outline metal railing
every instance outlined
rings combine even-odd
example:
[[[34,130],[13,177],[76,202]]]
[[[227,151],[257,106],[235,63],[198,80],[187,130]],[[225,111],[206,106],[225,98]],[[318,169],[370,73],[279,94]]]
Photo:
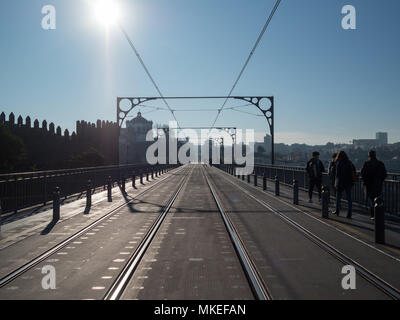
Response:
[[[257,174],[257,176],[261,177],[265,174],[268,180],[274,180],[276,176],[280,183],[290,186],[293,186],[294,180],[297,180],[299,188],[304,191],[308,190],[309,182],[308,176],[304,168],[300,167],[281,166],[273,165],[255,165],[253,174]],[[385,212],[393,214],[400,215],[400,174],[388,173],[388,176],[384,183],[383,190],[383,197],[385,208]],[[352,189],[352,199],[354,203],[368,209],[369,204],[362,179],[360,178],[354,185]],[[333,194],[333,188],[329,180],[328,174],[324,172],[322,179],[322,185],[329,186],[332,196]],[[230,165],[221,165],[225,167]]]
[[[41,204],[45,205],[52,200],[54,191],[56,187],[60,187],[60,195],[62,199],[72,195],[82,193],[87,190],[88,180],[91,180],[91,186],[94,190],[100,187],[105,187],[110,176],[112,184],[121,182],[123,178],[127,179],[131,179],[133,175],[137,176],[141,173],[151,172],[151,170],[173,168],[177,165],[159,165],[151,166],[147,164],[134,164],[130,165],[109,166],[47,171],[28,172],[7,174],[0,175],[0,204],[2,209],[2,213],[14,212],[29,207]]]

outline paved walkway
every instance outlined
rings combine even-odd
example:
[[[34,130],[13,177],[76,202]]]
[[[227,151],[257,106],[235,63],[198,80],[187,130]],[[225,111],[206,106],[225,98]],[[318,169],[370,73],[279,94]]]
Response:
[[[254,295],[240,256],[236,251],[215,201],[206,182],[206,176],[213,187],[222,208],[231,219],[232,226],[266,288],[274,299],[389,299],[388,295],[357,273],[357,290],[344,290],[341,284],[343,278],[342,269],[345,263],[285,221],[285,217],[291,220],[396,288],[400,288],[400,226],[395,222],[387,222],[387,245],[375,245],[373,234],[373,223],[365,214],[355,211],[352,220],[334,216],[329,219],[321,219],[320,203],[307,204],[304,191],[300,193],[300,205],[294,206],[291,199],[291,188],[281,185],[281,196],[276,197],[272,190],[265,191],[220,170],[201,165],[188,165],[176,169],[134,188],[128,182],[125,195],[119,188],[113,188],[113,202],[109,204],[105,191],[93,195],[93,204],[89,213],[85,215],[85,198],[61,206],[61,219],[54,225],[50,224],[52,214],[50,209],[3,225],[0,243],[0,279],[89,225],[92,227],[0,289],[0,299],[102,299],[147,238],[174,194],[180,190],[172,206],[131,275],[121,298],[130,299],[253,299]],[[55,266],[57,274],[56,290],[44,290],[42,286],[43,267],[47,265]]]
[[[19,265],[27,262],[31,258],[38,255],[58,243],[115,209],[124,204],[131,199],[124,196],[119,187],[112,188],[112,203],[108,202],[107,195],[107,191],[101,192],[92,196],[92,205],[88,214],[84,214],[86,207],[86,198],[60,206],[60,219],[54,226],[52,223],[52,210],[49,209],[39,213],[1,226],[0,251],[0,278]],[[142,186],[139,180],[136,181],[136,188],[133,188],[131,183],[126,183],[126,192],[132,197],[151,187],[155,183],[167,178],[176,171],[181,169],[176,169],[147,182],[143,180],[144,184]]]

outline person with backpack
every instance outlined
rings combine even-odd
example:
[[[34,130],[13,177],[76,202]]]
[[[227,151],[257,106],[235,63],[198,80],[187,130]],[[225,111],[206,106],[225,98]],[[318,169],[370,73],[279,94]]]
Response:
[[[312,203],[312,196],[314,187],[316,187],[318,192],[319,197],[319,201],[321,200],[322,188],[322,173],[326,171],[321,160],[319,160],[319,152],[313,152],[313,157],[307,162],[306,171],[308,175],[309,179],[309,202]]]
[[[370,204],[370,213],[371,219],[374,219],[374,199],[382,195],[383,184],[387,176],[387,172],[384,163],[376,159],[376,153],[373,149],[368,152],[369,160],[365,162],[361,171],[361,175],[366,191]]]
[[[348,202],[348,210],[346,218],[351,219],[352,215],[352,196],[351,194],[352,188],[357,176],[356,170],[354,166],[344,151],[340,151],[337,156],[335,161],[336,165],[335,183],[336,195],[336,211],[332,213],[339,216],[341,207],[341,198],[344,191],[346,194],[346,198]]]

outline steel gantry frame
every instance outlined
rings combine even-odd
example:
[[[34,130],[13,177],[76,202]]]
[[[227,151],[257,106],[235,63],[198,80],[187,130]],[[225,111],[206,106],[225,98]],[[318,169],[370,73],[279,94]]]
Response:
[[[185,129],[194,130],[210,129],[209,130],[215,129],[220,131],[224,131],[230,135],[232,140],[232,162],[233,164],[234,152],[234,148],[236,141],[237,128],[235,127],[180,127],[179,130],[187,130]],[[224,139],[222,138],[217,139],[211,138],[210,139],[215,141],[219,143],[222,147],[223,145]],[[169,128],[157,127],[157,137],[159,137],[158,132],[159,130],[166,131],[164,130],[169,130]],[[173,129],[177,130],[177,127]]]
[[[190,99],[233,99],[246,101],[249,105],[253,105],[262,113],[268,124],[269,130],[271,137],[271,164],[275,164],[274,139],[274,96],[200,96],[184,97],[117,97],[117,106],[116,110],[117,116],[117,123],[120,130],[124,121],[128,115],[135,107],[139,106],[143,103],[149,101],[159,100],[161,99],[165,100]],[[130,102],[130,106],[126,109],[122,109],[120,105],[122,100],[127,100]],[[215,110],[219,113],[223,110],[221,108]],[[172,114],[174,115],[175,110],[171,110]],[[221,127],[219,127],[212,127],[217,129]],[[179,125],[177,129],[181,129]]]

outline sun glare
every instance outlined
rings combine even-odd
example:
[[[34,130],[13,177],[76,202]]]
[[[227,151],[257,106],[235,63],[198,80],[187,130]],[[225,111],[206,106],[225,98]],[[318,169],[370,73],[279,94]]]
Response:
[[[116,3],[116,1],[110,0],[96,0],[93,2],[94,6],[94,11],[96,19],[102,24],[106,26],[109,26],[117,23],[118,19],[120,15],[119,9]]]

